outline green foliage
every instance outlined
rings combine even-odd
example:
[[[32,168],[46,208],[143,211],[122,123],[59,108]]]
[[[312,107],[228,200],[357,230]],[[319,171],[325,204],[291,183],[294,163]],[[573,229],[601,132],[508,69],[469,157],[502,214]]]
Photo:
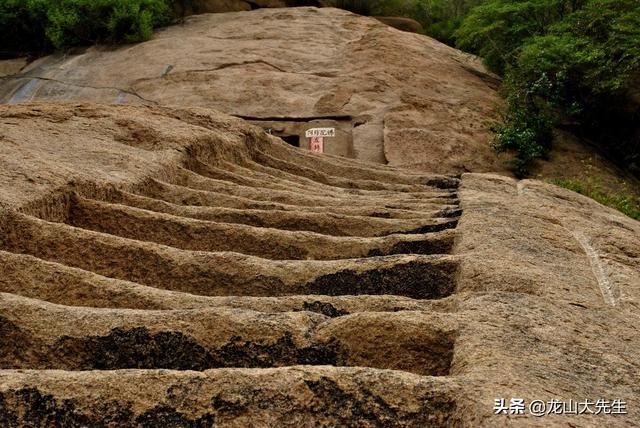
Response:
[[[377,6],[380,1],[372,0],[338,0],[336,3],[336,7],[347,10],[351,11],[351,12],[365,16],[369,16],[372,15],[374,10]]]
[[[454,41],[453,35],[470,9],[486,0],[338,0],[337,7],[343,8],[362,15],[399,16],[412,18],[422,24],[427,34],[443,42],[453,45]]]
[[[0,46],[0,53],[4,56],[14,56],[21,53],[28,52],[40,52],[48,49],[50,45],[46,39],[45,30],[43,23],[46,19],[47,5],[45,0],[0,0],[0,31],[2,35],[2,43]]]
[[[604,152],[628,166],[640,159],[640,149],[634,136],[640,115],[637,104],[628,96],[634,77],[640,76],[640,7],[637,0],[491,0],[473,10],[456,33],[459,46],[481,55],[491,69],[506,76],[505,92],[508,108],[503,122],[494,126],[497,140],[495,146],[498,151],[514,150],[516,154],[516,172],[522,175],[526,174],[528,165],[537,157],[542,157],[548,152],[551,142],[551,129],[556,126],[570,127],[578,134],[597,142]]]
[[[528,175],[528,167],[537,158],[545,157],[550,149],[550,142],[552,137],[553,121],[553,113],[546,102],[542,101],[545,97],[553,98],[558,89],[545,74],[533,85],[525,87],[518,86],[517,82],[508,79],[505,83],[504,89],[507,102],[507,111],[502,121],[493,125],[492,129],[496,137],[493,147],[498,152],[512,151],[516,154],[512,165],[515,173],[518,177],[524,177]]]
[[[454,35],[462,23],[464,19],[473,8],[484,3],[487,0],[413,0],[413,9],[410,9],[411,16],[422,24],[425,29],[426,34],[450,45],[455,45],[455,40]]]
[[[533,37],[546,34],[550,26],[561,21],[567,16],[582,6],[585,0],[488,0],[486,3],[474,8],[464,20],[454,36],[458,47],[467,51],[475,53],[482,57],[490,68],[498,73],[503,74],[509,65],[513,66],[517,62],[520,49],[527,40]]]
[[[142,41],[150,38],[155,27],[167,24],[171,18],[170,0],[0,0],[0,29],[6,37],[1,48],[4,52],[17,54],[30,53],[39,53],[55,48],[59,49],[99,42],[116,43]]]
[[[594,184],[575,179],[551,179],[550,182],[564,188],[574,191],[583,195],[589,197],[602,204],[613,208],[636,220],[640,220],[640,198],[634,196],[630,194],[610,193],[603,190]]]

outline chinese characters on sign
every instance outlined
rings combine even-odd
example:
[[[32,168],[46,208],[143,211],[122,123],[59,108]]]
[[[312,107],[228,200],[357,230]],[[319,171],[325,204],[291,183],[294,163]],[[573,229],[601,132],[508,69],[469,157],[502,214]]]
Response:
[[[310,142],[310,150],[315,153],[323,153],[324,151],[324,138],[322,137],[311,137]]]
[[[547,415],[627,415],[627,404],[625,401],[618,399],[609,400],[605,399],[600,399],[595,401],[589,400],[572,400],[564,401],[553,399],[548,401],[540,400],[533,400],[527,404],[524,399],[518,398],[511,398],[508,402],[505,398],[494,399],[494,414],[526,415],[527,413],[533,416],[541,417]]]
[[[306,131],[306,137],[310,139],[309,143],[309,147],[312,152],[317,153],[324,153],[324,138],[332,138],[336,136],[335,128],[313,128]]]
[[[332,138],[336,136],[336,133],[335,128],[313,128],[306,131],[306,138],[319,137]]]

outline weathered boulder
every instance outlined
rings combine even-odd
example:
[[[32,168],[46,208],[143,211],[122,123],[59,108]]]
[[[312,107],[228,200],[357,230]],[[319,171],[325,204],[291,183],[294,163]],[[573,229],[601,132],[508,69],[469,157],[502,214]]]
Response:
[[[408,32],[416,33],[420,34],[424,32],[424,29],[420,23],[413,19],[404,17],[375,16],[376,19],[385,24],[400,30]]]
[[[115,103],[158,104],[207,107],[248,119],[302,147],[307,147],[306,130],[312,127],[335,127],[338,135],[324,144],[327,153],[382,163],[412,167],[434,172],[507,171],[487,143],[489,136],[486,125],[495,115],[500,99],[496,91],[497,79],[486,71],[478,60],[427,37],[398,31],[374,19],[331,8],[290,8],[286,9],[261,9],[250,12],[199,15],[187,18],[183,24],[160,30],[152,41],[118,48],[93,47],[78,55],[55,55],[33,62],[18,75],[0,82],[0,101],[11,103],[32,100],[79,100]]]
[[[0,61],[0,77],[8,76],[19,73],[21,69],[25,67],[28,63],[28,60],[25,58],[15,58],[17,59],[5,60]]]

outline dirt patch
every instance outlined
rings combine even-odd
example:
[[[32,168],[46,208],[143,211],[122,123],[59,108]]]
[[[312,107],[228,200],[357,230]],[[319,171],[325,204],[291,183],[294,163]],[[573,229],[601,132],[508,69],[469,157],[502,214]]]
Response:
[[[244,340],[237,335],[221,348],[213,350],[204,348],[194,339],[179,332],[172,331],[152,333],[143,327],[126,330],[121,328],[113,329],[107,336],[92,336],[80,338],[65,336],[57,340],[50,352],[60,366],[70,370],[107,370],[141,368],[158,368],[180,370],[196,370],[201,371],[213,368],[234,367],[252,368],[285,366],[302,364],[313,365],[336,365],[336,350],[329,346],[313,346],[301,348],[295,345],[290,335],[285,334],[272,344],[264,344]]]
[[[454,262],[447,262],[428,264],[412,263],[398,264],[391,268],[371,270],[364,272],[357,272],[353,270],[345,270],[320,277],[304,287],[308,293],[317,294],[339,295],[348,293],[357,295],[364,294],[379,294],[400,295],[420,299],[434,299],[441,298],[451,295],[455,289],[455,275],[458,265]]]

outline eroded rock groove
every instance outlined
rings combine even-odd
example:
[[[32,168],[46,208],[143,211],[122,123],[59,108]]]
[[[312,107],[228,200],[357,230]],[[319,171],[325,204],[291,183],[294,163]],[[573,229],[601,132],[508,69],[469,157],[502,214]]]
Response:
[[[320,403],[330,395],[341,403],[330,411],[333,422],[355,416],[381,424],[418,417],[393,410],[379,394],[337,382],[330,370],[376,370],[394,376],[414,376],[418,379],[447,378],[453,363],[458,321],[446,311],[431,311],[432,304],[455,294],[460,257],[452,253],[462,212],[458,192],[458,177],[411,175],[341,160],[330,163],[251,128],[239,140],[218,144],[202,137],[171,153],[178,159],[125,185],[89,179],[73,181],[14,210],[3,211],[0,226],[0,331],[6,340],[21,346],[0,346],[0,368],[48,373],[51,369],[72,373],[167,370],[184,373],[183,379],[236,370],[288,370],[293,366],[316,370],[321,376],[303,376],[300,385]],[[95,423],[86,408],[78,409],[48,390],[36,387],[2,390],[0,398],[9,426],[18,420],[36,424]],[[104,422],[145,425],[148,421],[173,421],[180,426],[206,424],[261,403],[235,404],[225,397],[213,397],[207,413],[187,416],[175,407],[149,408],[142,415],[115,402]],[[154,129],[145,129],[121,117],[116,122],[118,144],[151,152],[168,143]],[[456,404],[444,392],[440,398],[427,394],[445,407],[428,411],[446,421]],[[36,407],[43,405],[50,410],[40,421]],[[187,122],[202,125],[200,116],[190,116]],[[314,412],[305,409],[301,422]]]

